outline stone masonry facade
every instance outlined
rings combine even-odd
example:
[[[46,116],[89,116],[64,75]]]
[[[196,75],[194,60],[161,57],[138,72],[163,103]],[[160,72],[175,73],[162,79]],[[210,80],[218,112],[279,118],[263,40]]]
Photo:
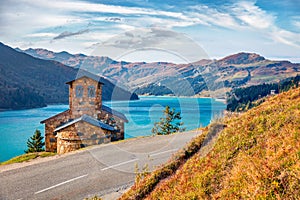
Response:
[[[98,81],[100,77],[95,78],[93,77],[83,76],[67,83],[69,86],[69,109],[63,112],[42,121],[41,123],[45,123],[45,137],[46,151],[52,152],[56,152],[60,154],[72,151],[87,146],[99,144],[124,139],[124,123],[127,122],[126,116],[103,105],[102,104],[102,83]]]
[[[104,143],[109,143],[111,140],[111,134],[109,131],[105,130],[101,130],[99,131],[98,127],[89,125],[88,123],[84,122],[79,122],[68,127],[57,133],[57,153],[60,154],[68,152],[84,147],[92,145],[96,145]]]

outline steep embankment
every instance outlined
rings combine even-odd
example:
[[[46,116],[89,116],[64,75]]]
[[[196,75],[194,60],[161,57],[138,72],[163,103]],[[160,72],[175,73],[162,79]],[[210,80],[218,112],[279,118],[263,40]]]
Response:
[[[212,150],[205,156],[201,155],[201,151],[196,154],[185,163],[171,176],[164,180],[160,180],[153,191],[148,195],[146,199],[243,199],[247,198],[254,199],[300,199],[300,193],[300,87],[270,98],[259,106],[250,110],[247,112],[236,117],[226,120],[227,125],[220,134]],[[142,188],[146,188],[149,181],[145,180],[143,185],[136,186],[122,197],[125,199],[136,199],[137,195]],[[203,139],[198,141],[203,143]]]

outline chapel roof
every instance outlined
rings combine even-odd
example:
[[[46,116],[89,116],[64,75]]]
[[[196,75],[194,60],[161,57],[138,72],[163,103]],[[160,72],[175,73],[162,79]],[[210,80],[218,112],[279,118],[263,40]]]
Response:
[[[102,81],[103,78],[97,75],[96,75],[84,70],[79,70],[75,78],[74,79],[67,82],[66,83],[66,84],[70,84],[76,80],[80,79],[84,77],[92,79],[96,81],[101,84],[105,84]]]
[[[60,126],[55,129],[54,131],[58,131],[65,128],[70,126],[76,123],[81,121],[86,122],[90,124],[106,130],[113,131],[115,131],[114,127],[113,127],[98,120],[88,115],[85,114],[80,117],[75,119]]]
[[[40,122],[41,124],[46,122],[46,121],[57,117],[66,113],[70,111],[70,109],[69,109],[67,110],[66,110],[62,112],[48,118],[43,120]]]

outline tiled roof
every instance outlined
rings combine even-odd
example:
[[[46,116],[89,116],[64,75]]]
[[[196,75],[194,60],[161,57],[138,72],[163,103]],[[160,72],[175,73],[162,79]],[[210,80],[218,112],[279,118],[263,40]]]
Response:
[[[128,120],[124,114],[115,110],[111,109],[111,108],[104,105],[102,105],[102,110],[106,111],[107,112],[120,118],[121,119],[122,119],[126,122],[128,122]]]
[[[80,117],[71,121],[56,128],[54,131],[58,131],[71,125],[76,123],[80,121],[83,121],[95,126],[111,131],[115,131],[114,127],[113,127],[98,120],[88,115],[85,114]]]

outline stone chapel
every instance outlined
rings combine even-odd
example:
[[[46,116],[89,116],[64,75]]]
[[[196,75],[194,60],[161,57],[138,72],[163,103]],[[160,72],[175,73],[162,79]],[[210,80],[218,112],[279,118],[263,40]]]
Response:
[[[99,81],[100,77],[93,75],[83,75],[71,81],[67,82],[69,86],[69,109],[56,115],[42,121],[40,122],[45,124],[45,141],[46,151],[55,152],[61,154],[75,150],[86,146],[99,144],[124,139],[124,123],[128,121],[125,115],[110,108],[102,104],[102,89],[103,83]]]

